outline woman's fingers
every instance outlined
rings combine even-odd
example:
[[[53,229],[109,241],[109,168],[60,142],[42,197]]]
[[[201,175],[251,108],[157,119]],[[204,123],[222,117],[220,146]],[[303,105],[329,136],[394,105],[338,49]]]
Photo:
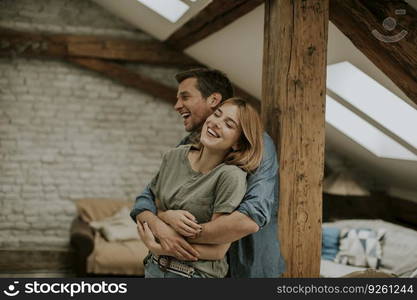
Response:
[[[145,235],[143,227],[141,223],[139,221],[137,224],[137,229],[140,237],[143,241],[145,239]]]
[[[138,223],[137,226],[138,231],[141,238],[141,239],[145,244],[154,242],[155,240],[155,238],[147,223],[145,222],[142,224]]]
[[[188,237],[192,238],[190,237],[194,236],[194,234],[187,231],[182,230],[184,229],[179,228],[177,232],[181,235],[188,238]]]
[[[184,210],[183,213],[185,217],[192,221],[196,223],[197,221],[194,215],[189,212]]]
[[[155,238],[147,223],[146,222],[144,223],[143,224],[144,235],[148,238],[152,240],[155,240]]]
[[[184,224],[180,224],[174,228],[180,235],[188,237],[192,235],[194,234],[188,230],[190,230],[191,229],[187,229],[185,225],[184,227]]]
[[[184,223],[183,223],[179,225],[179,228],[186,233],[187,233],[187,236],[193,235],[199,232],[199,229],[195,229],[191,227]]]
[[[200,231],[202,228],[202,226],[193,221],[189,219],[183,219],[182,221],[191,228],[192,228],[194,232],[196,231]]]

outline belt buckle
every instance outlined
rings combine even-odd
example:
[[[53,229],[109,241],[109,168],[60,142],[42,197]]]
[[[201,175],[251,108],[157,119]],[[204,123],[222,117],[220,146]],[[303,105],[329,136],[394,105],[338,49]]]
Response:
[[[161,271],[166,272],[167,272],[167,268],[170,266],[171,261],[171,257],[167,256],[164,256],[160,255],[157,260],[157,263]],[[162,258],[166,259],[166,265],[164,265],[161,261],[161,259],[164,259]]]

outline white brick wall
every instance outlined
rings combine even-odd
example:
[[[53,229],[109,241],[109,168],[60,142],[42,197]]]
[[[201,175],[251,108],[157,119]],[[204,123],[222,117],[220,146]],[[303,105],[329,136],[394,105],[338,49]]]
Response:
[[[113,197],[133,200],[150,180],[160,164],[161,154],[177,143],[184,133],[181,121],[171,106],[162,101],[135,89],[125,87],[100,75],[58,60],[17,58],[11,59],[1,58],[0,63],[0,248],[29,247],[67,247],[69,240],[69,226],[75,215],[74,199],[88,197]],[[1,0],[0,5],[0,26],[21,30],[53,32],[63,32],[97,34],[110,34],[141,39],[150,39],[146,35],[132,28],[109,14],[92,2],[83,0]],[[173,75],[177,70],[129,64],[129,67],[175,87]]]

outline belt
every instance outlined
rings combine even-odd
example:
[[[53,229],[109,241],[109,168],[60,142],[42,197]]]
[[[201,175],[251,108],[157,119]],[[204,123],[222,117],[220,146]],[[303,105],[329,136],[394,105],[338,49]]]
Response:
[[[152,261],[158,265],[162,271],[167,272],[167,271],[189,278],[191,278],[195,271],[195,268],[189,265],[183,263],[172,257],[168,256],[164,256],[152,255]]]

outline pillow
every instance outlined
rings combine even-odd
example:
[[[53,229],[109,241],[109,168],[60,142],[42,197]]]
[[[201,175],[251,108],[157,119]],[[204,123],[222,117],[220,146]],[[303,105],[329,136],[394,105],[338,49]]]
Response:
[[[80,199],[76,201],[77,210],[79,215],[82,220],[88,223],[92,221],[97,221],[111,216],[121,209],[123,207],[128,207],[130,208],[134,205],[130,202],[120,200],[101,198],[88,198],[84,199]]]
[[[381,241],[385,233],[385,229],[380,229],[377,231],[369,229],[342,229],[340,236],[340,244],[339,251],[336,256],[335,262],[357,266],[376,268],[380,267],[379,266],[382,255]]]
[[[322,230],[322,254],[321,252],[322,259],[333,261],[335,258],[339,250],[339,241],[340,229],[331,227],[323,227]]]
[[[336,227],[340,229],[347,228],[367,228],[375,230],[382,228],[387,229],[383,239],[383,250],[380,268],[384,269],[401,277],[409,277],[417,268],[417,231],[398,225],[380,220],[349,219],[351,220],[342,220],[331,223],[323,223],[323,225],[330,227]]]
[[[130,211],[127,207],[124,207],[112,216],[104,219],[100,221],[96,221],[90,222],[90,226],[100,232],[106,240],[111,242],[116,241],[135,240],[140,239],[137,229],[136,223],[133,222],[129,215]]]

